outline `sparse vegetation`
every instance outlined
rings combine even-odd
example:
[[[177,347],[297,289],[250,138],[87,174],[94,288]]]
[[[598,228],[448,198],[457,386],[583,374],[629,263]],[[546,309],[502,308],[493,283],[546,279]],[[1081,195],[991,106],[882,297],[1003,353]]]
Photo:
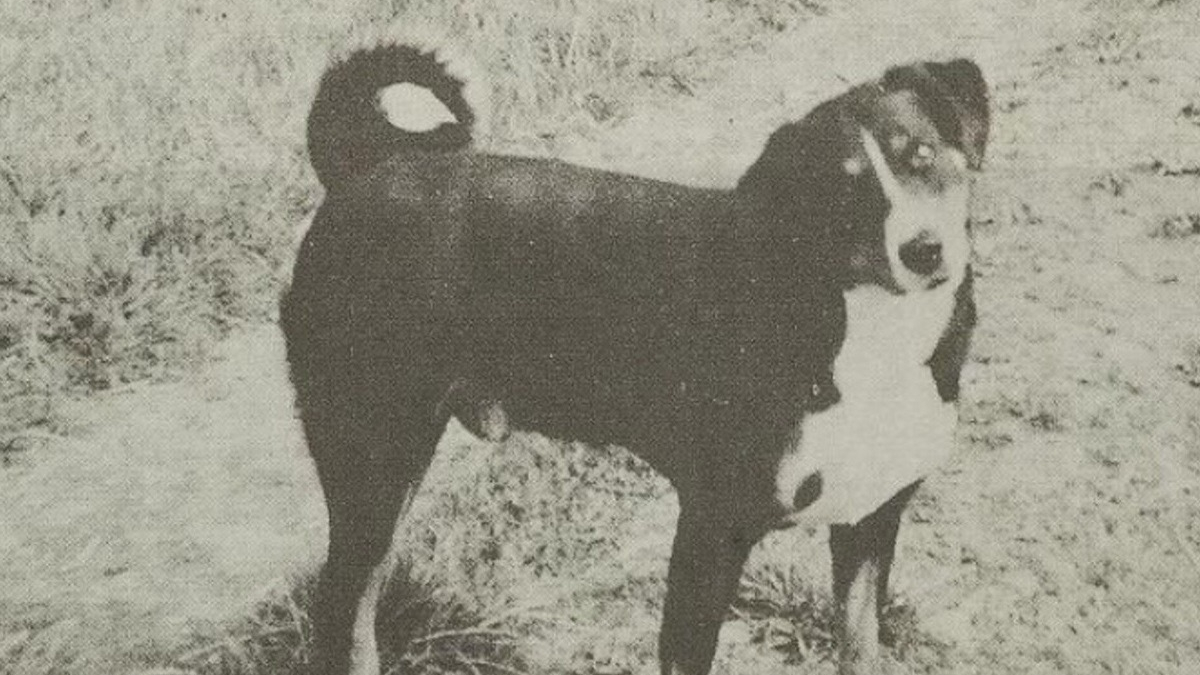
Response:
[[[384,597],[379,625],[384,673],[471,673],[507,675],[523,671],[516,636],[502,625],[503,615],[487,618],[471,611],[455,591],[441,584],[419,581],[406,565],[400,565]],[[174,658],[178,671],[204,675],[265,675],[294,672],[308,661],[308,637],[311,627],[308,612],[314,577],[298,581],[290,590],[278,590],[261,601],[251,616],[234,625],[225,635],[198,638],[197,644],[184,650]]]
[[[497,87],[492,146],[553,153],[578,138],[619,139],[627,112],[671,110],[657,125],[715,141],[674,145],[658,162],[672,169],[762,138],[739,127],[753,116],[783,118],[784,98],[811,104],[842,65],[903,43],[980,53],[995,88],[994,136],[976,210],[977,274],[981,321],[963,388],[961,454],[921,490],[903,528],[884,635],[902,670],[918,673],[1191,673],[1200,656],[1200,379],[1196,124],[1197,4],[978,2],[959,13],[934,0],[889,5],[841,0],[808,31],[802,22],[825,5],[757,0],[365,2],[52,0],[0,4],[0,139],[0,627],[0,673],[274,674],[291,673],[307,658],[307,580],[320,559],[322,512],[292,413],[276,331],[239,329],[271,317],[297,227],[319,194],[303,157],[303,115],[327,54],[364,33],[401,28],[414,17],[452,23]],[[668,486],[627,455],[520,436],[498,450],[450,435],[403,533],[406,553],[380,614],[385,661],[391,672],[626,675],[651,672],[675,507]],[[831,673],[827,551],[820,535],[795,528],[756,549],[722,641],[716,673]],[[725,59],[763,36],[799,29],[761,58]],[[132,387],[195,363],[205,366],[182,383]],[[848,19],[837,15],[853,5],[870,10]],[[699,106],[659,104],[696,95]],[[704,80],[731,67],[717,88]]]
[[[753,642],[782,653],[788,662],[797,664],[831,659],[836,651],[833,622],[834,612],[828,593],[818,589],[794,567],[775,564],[750,567],[742,580],[743,587],[733,613],[749,624]]]
[[[551,150],[560,137],[585,134],[617,122],[642,99],[689,93],[727,57],[821,9],[819,3],[685,0],[591,2],[578,0],[540,2],[399,0],[299,3],[288,0],[148,3],[137,0],[61,1],[3,6],[5,92],[0,99],[0,428],[4,467],[39,443],[59,438],[59,408],[77,394],[167,377],[205,361],[213,345],[236,328],[270,319],[286,276],[297,230],[320,190],[308,169],[302,127],[316,81],[330,57],[367,36],[427,29],[444,32],[482,66],[494,89],[493,126],[485,144],[536,152]],[[647,495],[666,489],[645,470],[599,460],[579,449],[563,456],[535,444],[526,456],[532,464],[500,463],[467,493],[445,493],[430,519],[437,525],[413,535],[414,567],[401,566],[384,632],[389,662],[404,672],[511,672],[522,667],[506,635],[514,623],[535,621],[509,593],[527,578],[569,578],[579,564],[611,548],[614,522]],[[172,659],[187,672],[234,674],[288,672],[305,659],[307,584],[275,593],[228,633],[206,637]],[[30,626],[3,637],[0,670],[26,672],[70,670],[82,649],[61,626]],[[553,547],[520,532],[561,532]],[[611,492],[584,494],[594,478]]]
[[[638,510],[668,491],[666,484],[637,459],[620,450],[597,451],[580,446],[564,447],[522,434],[508,443],[503,454],[483,452],[473,443],[447,450],[432,480],[446,484],[428,486],[426,496],[415,505],[410,527],[403,532],[405,554],[382,601],[378,626],[385,672],[399,673],[508,675],[529,670],[532,655],[523,650],[523,636],[561,628],[552,617],[556,608],[571,601],[597,569],[597,561],[613,558],[620,532],[629,528]],[[289,592],[278,592],[265,599],[252,617],[232,627],[226,634],[207,637],[174,658],[177,665],[204,675],[262,675],[287,672],[307,660],[308,608],[312,579],[305,579]],[[558,653],[550,665],[567,668],[573,655]]]
[[[1180,239],[1200,235],[1200,213],[1176,214],[1165,218],[1159,223],[1157,228],[1152,233],[1153,237],[1165,239]]]
[[[68,392],[111,388],[168,373],[199,358],[233,327],[269,318],[287,270],[296,230],[318,195],[303,148],[303,122],[315,83],[329,56],[365,35],[398,32],[423,24],[459,36],[493,81],[497,122],[490,143],[544,151],[561,135],[580,133],[619,120],[641,96],[686,90],[724,56],[747,45],[766,25],[783,26],[812,12],[813,4],[688,0],[590,2],[577,0],[543,2],[396,0],[299,3],[288,0],[147,3],[136,0],[86,0],[4,5],[5,93],[0,100],[0,351],[0,439],[29,426],[52,424],[57,398]]]

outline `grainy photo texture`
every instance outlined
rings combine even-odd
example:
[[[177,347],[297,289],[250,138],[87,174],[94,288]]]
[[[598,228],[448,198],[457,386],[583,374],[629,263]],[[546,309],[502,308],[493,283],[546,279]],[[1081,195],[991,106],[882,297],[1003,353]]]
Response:
[[[1200,660],[1200,69],[1200,4],[1183,0],[942,1],[586,0],[51,1],[0,5],[0,673],[547,675],[1189,673]]]

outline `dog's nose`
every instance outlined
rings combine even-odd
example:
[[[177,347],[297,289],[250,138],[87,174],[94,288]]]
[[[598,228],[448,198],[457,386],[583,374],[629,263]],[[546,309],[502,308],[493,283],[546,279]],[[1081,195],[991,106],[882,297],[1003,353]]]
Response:
[[[917,236],[901,245],[898,252],[900,260],[907,269],[921,276],[930,276],[941,267],[943,259],[943,247],[941,242],[934,234],[927,232],[923,232]]]
[[[813,504],[821,496],[823,489],[823,478],[820,471],[816,471],[806,477],[799,485],[795,493],[793,501],[793,506],[797,512]]]

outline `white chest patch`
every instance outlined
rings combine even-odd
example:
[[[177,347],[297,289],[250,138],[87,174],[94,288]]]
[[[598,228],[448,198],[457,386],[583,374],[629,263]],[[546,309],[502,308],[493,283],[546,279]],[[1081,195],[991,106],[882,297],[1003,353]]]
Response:
[[[834,378],[842,399],[826,411],[805,416],[780,462],[776,478],[776,499],[790,510],[800,482],[817,470],[822,474],[821,496],[808,507],[789,516],[791,522],[818,525],[859,522],[903,488],[931,472],[952,453],[957,414],[955,406],[941,401],[927,363],[946,327],[953,309],[955,288],[950,283],[933,290],[896,296],[878,287],[862,287],[846,292],[847,334],[834,365]]]

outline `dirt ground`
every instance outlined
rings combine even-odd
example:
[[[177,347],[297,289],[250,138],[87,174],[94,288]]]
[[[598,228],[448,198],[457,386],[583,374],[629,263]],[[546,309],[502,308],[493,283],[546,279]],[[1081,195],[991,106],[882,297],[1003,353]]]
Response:
[[[975,211],[980,328],[965,379],[960,454],[928,481],[903,527],[894,585],[922,632],[918,647],[897,656],[907,669],[924,673],[1191,673],[1200,659],[1200,210],[1200,4],[1186,0],[920,1],[906,3],[849,2],[727,66],[723,76],[668,106],[651,106],[611,131],[566,143],[559,154],[577,161],[694,183],[728,185],[755,156],[767,131],[856,80],[874,76],[888,64],[918,58],[965,55],[978,59],[993,87],[994,129]],[[30,674],[12,654],[41,652],[56,672],[120,672],[176,664],[193,636],[213,631],[318,562],[324,537],[320,499],[293,414],[277,330],[267,326],[229,340],[214,363],[180,383],[130,388],[75,402],[66,433],[33,452],[4,456],[0,487],[0,664]],[[609,608],[588,615],[601,625],[561,639],[587,642],[598,673],[655,672],[642,654],[651,646],[657,613],[637,594],[608,594]],[[618,544],[623,556],[595,577],[662,578],[674,501],[666,495],[644,505]],[[734,620],[724,631],[718,673],[831,672],[830,663],[791,664],[749,620]],[[756,553],[750,569],[787,557],[818,587],[828,576],[822,533],[789,532],[774,536]],[[444,445],[466,443],[452,433]]]

